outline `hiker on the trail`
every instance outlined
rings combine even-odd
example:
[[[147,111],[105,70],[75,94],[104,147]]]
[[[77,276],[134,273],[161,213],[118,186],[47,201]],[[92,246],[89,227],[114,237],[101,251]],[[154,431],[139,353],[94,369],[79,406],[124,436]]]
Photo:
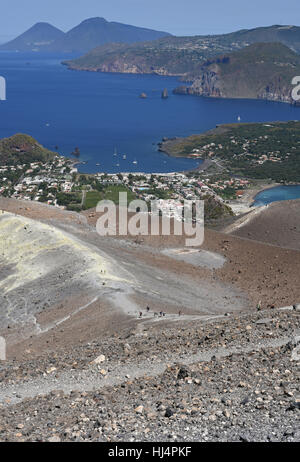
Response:
[[[159,314],[160,316],[161,318],[163,314],[163,313],[161,310]]]
[[[148,305],[146,309],[147,311],[148,313],[150,311],[150,307]]]
[[[181,311],[181,309],[178,314],[180,317],[182,313]]]
[[[139,318],[142,318],[143,313],[140,311],[139,314]]]
[[[260,311],[261,309],[261,301],[258,302],[256,307],[257,311]]]

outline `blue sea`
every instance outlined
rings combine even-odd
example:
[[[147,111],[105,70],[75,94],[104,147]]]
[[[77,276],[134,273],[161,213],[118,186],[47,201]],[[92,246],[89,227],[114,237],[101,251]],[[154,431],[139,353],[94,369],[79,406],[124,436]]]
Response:
[[[261,206],[269,204],[273,202],[288,200],[299,199],[300,197],[300,185],[284,185],[265,190],[256,195],[255,200],[253,206]]]
[[[299,119],[300,109],[287,104],[250,100],[227,100],[178,95],[173,95],[172,90],[180,84],[176,78],[147,75],[130,75],[71,71],[61,64],[62,60],[71,58],[74,56],[31,53],[8,53],[0,52],[0,75],[7,79],[7,101],[0,101],[0,137],[7,137],[19,132],[30,134],[52,151],[57,145],[59,154],[69,156],[75,147],[79,147],[81,154],[80,160],[88,163],[79,167],[80,172],[93,173],[99,171],[111,173],[128,171],[159,172],[181,171],[196,167],[199,161],[192,159],[178,159],[169,157],[157,151],[157,144],[164,137],[185,136],[206,131],[219,124],[236,122],[239,115],[242,122],[289,120]],[[161,91],[167,87],[170,97],[166,100],[161,99]],[[144,92],[148,95],[147,99],[140,99],[139,95]],[[117,156],[113,156],[116,149]]]

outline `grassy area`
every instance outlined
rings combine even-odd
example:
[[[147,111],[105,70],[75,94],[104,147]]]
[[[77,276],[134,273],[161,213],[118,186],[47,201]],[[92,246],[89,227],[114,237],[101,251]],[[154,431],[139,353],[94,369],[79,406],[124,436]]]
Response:
[[[90,191],[86,193],[86,198],[85,203],[83,209],[89,209],[97,206],[98,202],[102,200],[110,200],[117,204],[119,203],[119,192],[127,192],[128,196],[127,197],[129,202],[137,198],[129,189],[124,186],[120,185],[112,185],[106,187],[101,191]]]

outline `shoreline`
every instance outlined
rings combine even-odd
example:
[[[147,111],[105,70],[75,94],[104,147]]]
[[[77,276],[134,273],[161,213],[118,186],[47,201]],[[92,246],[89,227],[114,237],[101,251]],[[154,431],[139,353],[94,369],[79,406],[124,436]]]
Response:
[[[258,211],[258,210],[262,211],[270,204],[265,204],[258,207],[254,207],[255,199],[260,192],[266,191],[270,189],[274,189],[281,186],[300,186],[300,183],[287,184],[275,183],[270,184],[265,184],[259,185],[255,188],[256,187],[249,188],[241,198],[234,201],[230,201],[228,204],[232,209],[236,216],[250,214],[255,210]],[[279,201],[273,201],[276,202],[281,202]]]
[[[273,183],[271,184],[265,184],[257,185],[257,187],[252,187],[246,190],[245,191],[244,195],[240,198],[233,201],[229,201],[228,205],[231,207],[236,216],[246,214],[254,210],[255,197],[260,193],[266,190],[278,187],[281,184],[277,183]]]
[[[271,184],[261,184],[263,185],[256,187],[258,188],[251,188],[247,191],[248,193],[246,197],[245,198],[247,202],[250,202],[250,206],[253,206],[254,202],[255,204],[255,199],[257,195],[264,191],[275,188],[282,185],[280,184],[282,183],[275,183],[275,182]]]
[[[196,167],[191,169],[185,170],[179,173],[183,173],[198,172],[203,172],[209,168],[213,163],[214,162],[210,159],[202,159],[200,158],[198,159],[202,161],[202,163]]]
[[[186,74],[177,73],[173,74],[168,72],[164,73],[154,72],[141,72],[126,71],[102,70],[98,67],[89,68],[91,67],[80,67],[72,66],[69,62],[73,60],[65,60],[61,61],[61,65],[65,66],[68,70],[78,72],[85,72],[102,73],[109,74],[132,75],[144,75],[177,78],[178,82],[193,83],[194,79],[188,78],[186,81]],[[177,91],[181,87],[192,88],[187,86],[178,86],[173,89],[172,93],[176,95],[198,97],[208,98],[212,99],[231,100],[239,100],[262,101],[266,101],[271,102],[288,104],[292,106],[299,106],[296,101],[291,100],[287,100],[267,98],[244,97],[226,96],[214,96],[211,94],[190,93]]]
[[[274,184],[264,188],[256,193],[253,197],[253,202],[255,202],[255,199],[257,195],[266,190],[273,189],[282,186],[288,187],[291,186],[300,186],[300,183],[283,183],[285,184],[280,183],[276,183]],[[291,199],[289,200],[294,200],[292,199]]]

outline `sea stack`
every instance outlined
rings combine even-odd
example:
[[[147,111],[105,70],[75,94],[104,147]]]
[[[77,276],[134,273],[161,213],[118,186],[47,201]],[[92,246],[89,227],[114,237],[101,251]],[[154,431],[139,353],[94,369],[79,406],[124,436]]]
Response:
[[[162,93],[162,99],[167,99],[168,97],[168,90],[165,88]]]

